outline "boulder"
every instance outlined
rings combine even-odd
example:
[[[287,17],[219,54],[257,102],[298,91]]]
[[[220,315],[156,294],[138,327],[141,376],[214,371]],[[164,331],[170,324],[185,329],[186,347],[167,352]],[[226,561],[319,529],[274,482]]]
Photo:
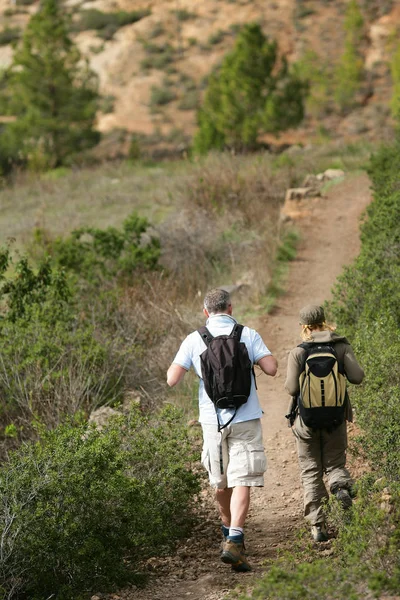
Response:
[[[326,181],[330,181],[335,179],[340,178],[345,176],[345,172],[343,170],[339,169],[327,169],[323,174],[323,180]]]
[[[91,413],[89,419],[89,424],[94,424],[98,430],[104,428],[112,417],[121,416],[122,413],[110,407],[106,406],[102,406]]]
[[[301,188],[291,188],[286,191],[285,202],[289,202],[294,200],[296,201],[300,201],[306,198],[317,197],[321,195],[320,190],[313,187],[303,187]]]

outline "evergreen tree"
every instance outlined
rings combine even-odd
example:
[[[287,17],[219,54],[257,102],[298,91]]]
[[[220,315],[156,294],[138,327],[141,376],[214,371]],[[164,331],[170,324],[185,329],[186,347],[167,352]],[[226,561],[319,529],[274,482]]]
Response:
[[[203,104],[198,113],[198,121],[199,129],[194,141],[195,152],[204,153],[212,148],[221,149],[225,147],[237,150],[251,149],[256,146],[258,135],[262,132],[276,132],[298,124],[303,119],[303,103],[307,88],[306,84],[289,69],[284,59],[278,61],[278,50],[276,42],[269,42],[258,24],[251,24],[244,27],[240,34],[233,50],[224,59],[220,67],[211,75]]]
[[[6,106],[7,113],[15,117],[16,121],[4,128],[0,141],[0,148],[9,150],[11,157],[39,168],[56,167],[66,162],[69,156],[97,144],[99,136],[94,127],[98,96],[96,75],[83,62],[78,49],[69,37],[67,20],[58,0],[42,0],[39,10],[31,19],[25,31],[21,44],[16,49],[12,64],[7,74],[7,90],[1,93],[0,106]]]
[[[397,120],[399,129],[400,123],[400,43],[396,48],[391,61],[391,72],[393,88],[391,102],[391,108],[392,116]]]
[[[335,75],[336,82],[335,99],[338,104],[340,109],[344,112],[353,107],[355,97],[360,88],[364,75],[363,60],[360,49],[364,32],[364,21],[357,0],[351,0],[348,5],[346,11],[344,26],[346,33],[344,51],[337,66]]]

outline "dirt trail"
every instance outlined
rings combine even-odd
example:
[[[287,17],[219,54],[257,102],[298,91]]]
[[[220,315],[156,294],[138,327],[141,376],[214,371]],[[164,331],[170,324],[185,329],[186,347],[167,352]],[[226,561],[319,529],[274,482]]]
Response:
[[[291,263],[286,285],[287,292],[279,301],[273,313],[251,324],[257,329],[279,362],[279,371],[274,380],[261,375],[258,379],[259,394],[265,414],[263,421],[264,435],[268,464],[264,488],[253,490],[250,513],[246,526],[246,545],[253,572],[248,574],[237,574],[218,561],[219,545],[219,529],[214,507],[210,504],[201,528],[193,533],[193,537],[180,547],[176,556],[153,561],[148,565],[151,571],[150,584],[144,589],[129,589],[109,597],[116,599],[134,600],[221,600],[227,592],[240,584],[251,587],[253,580],[260,577],[265,569],[263,561],[276,557],[278,551],[290,547],[297,531],[302,524],[302,493],[293,436],[284,419],[288,397],[283,388],[288,351],[299,342],[298,310],[307,303],[320,303],[330,298],[331,288],[344,265],[350,263],[359,251],[359,219],[371,198],[368,177],[363,174],[349,177],[332,187],[322,198],[312,199],[305,215],[298,222],[302,237],[296,260]]]

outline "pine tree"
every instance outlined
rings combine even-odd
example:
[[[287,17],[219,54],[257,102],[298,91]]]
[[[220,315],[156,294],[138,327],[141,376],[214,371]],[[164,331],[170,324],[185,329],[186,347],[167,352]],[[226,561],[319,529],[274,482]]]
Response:
[[[79,51],[69,36],[67,19],[61,8],[58,0],[42,0],[39,10],[31,19],[26,29],[20,46],[16,49],[12,64],[7,74],[7,91],[3,93],[0,105],[6,105],[8,114],[15,116],[17,120],[3,130],[0,147],[11,149],[11,154],[24,162],[40,168],[56,167],[64,164],[71,155],[95,145],[100,137],[94,129],[94,125],[98,99],[97,78],[83,61]]]
[[[361,86],[364,75],[363,60],[360,49],[364,32],[364,21],[357,0],[350,0],[346,10],[344,26],[346,33],[344,51],[336,68],[335,78],[336,80],[335,95],[335,99],[342,112],[345,112],[353,107],[355,102],[355,97]]]
[[[303,119],[303,103],[307,88],[304,82],[288,69],[286,62],[278,59],[278,50],[276,42],[269,42],[258,24],[251,24],[244,27],[233,50],[224,59],[220,67],[211,75],[203,104],[198,113],[198,121],[199,129],[194,141],[195,152],[204,153],[212,148],[221,149],[225,147],[239,151],[256,147],[258,135],[262,132],[276,132],[298,124]]]
[[[393,88],[391,102],[391,109],[392,115],[397,121],[399,128],[400,124],[400,44],[397,46],[392,58],[390,66],[391,66],[391,72]]]

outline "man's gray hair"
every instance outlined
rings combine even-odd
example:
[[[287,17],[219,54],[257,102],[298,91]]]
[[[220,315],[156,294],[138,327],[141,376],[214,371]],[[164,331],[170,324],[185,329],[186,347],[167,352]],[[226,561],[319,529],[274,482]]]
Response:
[[[227,291],[222,289],[217,288],[211,290],[206,293],[204,300],[204,306],[208,313],[213,314],[222,313],[226,312],[230,304],[230,296]]]

